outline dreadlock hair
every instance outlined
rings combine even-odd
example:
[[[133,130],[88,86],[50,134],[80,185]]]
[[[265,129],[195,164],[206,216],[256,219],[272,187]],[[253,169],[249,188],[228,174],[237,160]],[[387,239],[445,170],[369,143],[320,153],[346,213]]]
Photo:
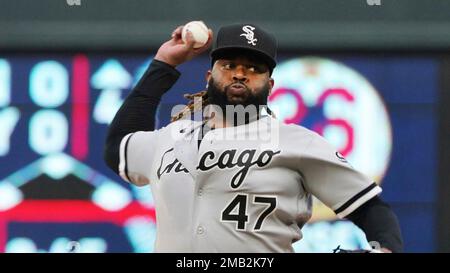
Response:
[[[171,122],[174,122],[179,120],[199,110],[203,111],[204,108],[210,104],[208,97],[207,90],[203,90],[196,93],[191,94],[187,93],[183,95],[183,97],[189,100],[188,104],[180,111],[178,113],[171,117]],[[267,105],[266,109],[267,113],[273,117],[273,118],[277,118],[274,112],[270,110],[270,109]]]
[[[202,110],[209,104],[207,92],[208,91],[204,90],[199,92],[191,94],[188,93],[183,95],[184,97],[185,98],[189,100],[188,104],[179,112],[173,116],[171,118],[171,122],[174,122],[181,119],[186,116],[191,114],[195,112],[195,111]]]

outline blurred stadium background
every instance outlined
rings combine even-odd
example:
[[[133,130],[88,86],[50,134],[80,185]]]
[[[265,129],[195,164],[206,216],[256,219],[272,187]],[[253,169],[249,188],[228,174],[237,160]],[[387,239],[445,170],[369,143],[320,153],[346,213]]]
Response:
[[[203,20],[214,30],[224,24],[239,22],[256,23],[272,31],[279,40],[279,64],[274,73],[276,85],[269,104],[285,122],[301,124],[322,134],[357,168],[381,184],[384,190],[382,195],[399,217],[407,252],[450,252],[450,207],[447,201],[450,194],[450,21],[450,2],[438,0],[341,0],[229,1],[69,0],[0,0],[0,252],[137,252],[152,252],[155,232],[155,213],[149,187],[139,188],[126,184],[106,167],[102,159],[103,143],[108,125],[118,108],[148,65],[160,44],[167,40],[175,27],[192,20]],[[367,241],[359,229],[347,221],[337,221],[329,209],[315,201],[314,217],[304,229],[304,239],[294,245],[297,252],[330,252],[340,244],[342,249],[367,247]],[[209,56],[205,55],[179,67],[182,76],[170,93],[165,95],[158,116],[158,127],[168,124],[171,106],[184,103],[182,93],[201,90],[204,86],[204,73],[209,67]]]

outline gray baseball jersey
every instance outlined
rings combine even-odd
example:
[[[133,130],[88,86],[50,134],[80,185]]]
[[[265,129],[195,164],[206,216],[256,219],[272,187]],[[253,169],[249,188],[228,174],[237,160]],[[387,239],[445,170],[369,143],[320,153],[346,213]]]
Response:
[[[120,175],[126,180],[141,186],[150,183],[155,204],[157,226],[155,252],[293,252],[292,243],[302,238],[301,228],[311,216],[312,194],[335,211],[339,218],[343,218],[367,201],[381,192],[381,188],[350,166],[344,158],[326,141],[319,135],[301,126],[284,124],[270,116],[265,116],[246,125],[217,129],[207,132],[199,146],[197,141],[202,127],[202,122],[186,120],[176,121],[161,129],[149,132],[135,132],[124,137],[120,146]]]

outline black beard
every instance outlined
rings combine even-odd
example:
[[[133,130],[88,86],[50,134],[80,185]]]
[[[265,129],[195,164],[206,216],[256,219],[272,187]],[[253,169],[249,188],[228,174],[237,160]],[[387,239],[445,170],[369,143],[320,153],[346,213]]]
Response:
[[[245,88],[246,88],[245,93],[247,94],[247,98],[243,101],[239,103],[229,101],[227,96],[228,90],[233,83],[225,87],[224,90],[220,89],[215,82],[212,77],[211,77],[208,83],[207,91],[208,99],[208,103],[212,105],[216,105],[220,107],[222,111],[222,113],[226,113],[226,106],[230,105],[234,106],[241,105],[245,108],[246,106],[253,105],[259,110],[259,106],[267,106],[267,102],[270,88],[268,81],[263,87],[258,90],[255,90],[256,95],[255,96],[246,85]],[[245,123],[258,119],[260,115],[258,110],[258,117],[251,117],[245,116]]]

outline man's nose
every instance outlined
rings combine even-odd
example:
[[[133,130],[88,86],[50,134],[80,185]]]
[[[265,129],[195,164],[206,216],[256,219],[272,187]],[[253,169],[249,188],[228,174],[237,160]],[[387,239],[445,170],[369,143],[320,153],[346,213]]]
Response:
[[[235,81],[244,82],[248,81],[247,80],[246,68],[242,66],[237,66],[235,70],[234,69],[233,80]]]

